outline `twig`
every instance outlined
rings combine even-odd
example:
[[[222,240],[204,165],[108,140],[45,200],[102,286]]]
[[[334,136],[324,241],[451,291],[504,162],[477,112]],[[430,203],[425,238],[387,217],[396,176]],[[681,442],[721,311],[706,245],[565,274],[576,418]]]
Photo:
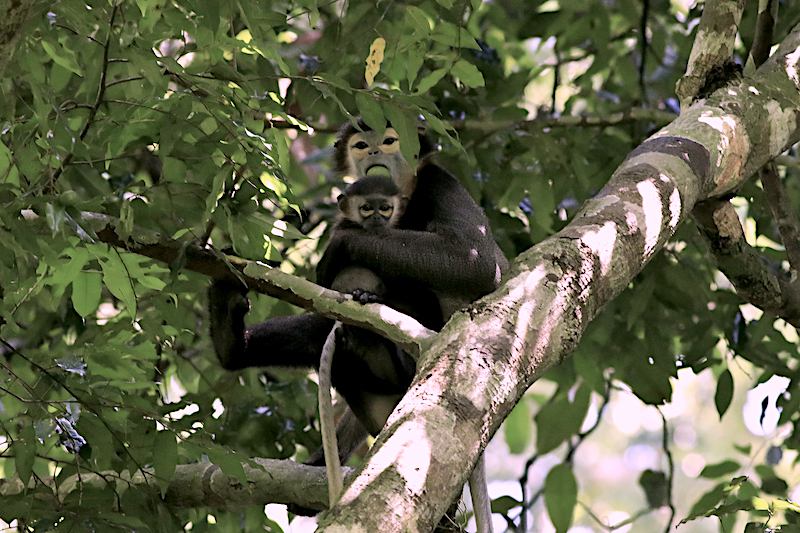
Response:
[[[647,102],[647,96],[645,79],[646,69],[646,59],[648,46],[647,31],[647,25],[649,14],[650,4],[650,0],[644,0],[643,3],[642,14],[640,20],[640,52],[639,75],[639,81],[642,103]]]
[[[121,438],[117,434],[114,430],[95,408],[88,402],[84,402],[82,395],[77,394],[66,382],[32,359],[26,356],[3,338],[0,336],[0,342],[8,349],[31,365],[35,367],[41,372],[62,388],[84,407],[94,414],[98,419],[125,451],[131,461],[143,475],[145,484],[147,484],[147,474],[142,466],[132,454]]]
[[[674,472],[674,463],[671,451],[669,447],[669,429],[667,421],[661,409],[657,409],[662,419],[662,449],[667,460],[668,469],[667,474],[667,492],[666,497],[667,501],[667,505],[670,510],[670,516],[665,529],[665,533],[669,533],[672,527],[672,523],[676,513],[676,509],[672,498],[673,494]]]
[[[94,103],[90,109],[87,119],[79,134],[79,140],[83,141],[88,133],[89,130],[102,103],[106,88],[106,81],[109,62],[109,55],[110,43],[113,32],[113,25],[119,6],[120,5],[115,3],[112,8],[111,14],[109,20],[107,36],[103,46],[103,56],[98,87]],[[75,153],[70,151],[64,158],[61,164],[52,176],[47,187],[49,194],[54,192],[55,183],[63,173],[64,169],[70,164],[74,157]]]

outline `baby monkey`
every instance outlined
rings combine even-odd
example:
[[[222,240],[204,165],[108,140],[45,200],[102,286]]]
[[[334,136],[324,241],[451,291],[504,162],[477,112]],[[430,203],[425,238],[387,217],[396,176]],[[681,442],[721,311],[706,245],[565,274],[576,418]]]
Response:
[[[359,227],[372,232],[377,232],[383,229],[397,226],[409,199],[401,196],[395,182],[389,177],[365,177],[348,185],[343,193],[338,196],[339,220],[333,229]],[[358,301],[365,304],[380,301],[385,295],[386,290],[382,281],[371,270],[356,266],[348,266],[337,274],[332,284],[331,289],[351,294]]]
[[[340,457],[349,455],[349,449],[339,453],[333,416],[330,391],[332,381],[337,382],[337,389],[361,424],[374,436],[378,433],[410,384],[415,370],[413,359],[385,338],[360,328],[344,325],[337,321],[333,327],[320,357],[319,378],[320,421],[326,467],[329,483],[329,502],[332,507],[340,496],[342,488]],[[382,229],[394,227],[398,224],[407,203],[390,177],[368,176],[350,184],[338,198],[339,219],[333,230],[356,227],[379,234]],[[363,304],[383,302],[387,295],[386,285],[372,270],[351,264],[337,273],[331,285],[334,290],[353,295],[353,299]],[[332,365],[333,352],[338,351],[336,366]],[[330,379],[334,373],[337,379]]]

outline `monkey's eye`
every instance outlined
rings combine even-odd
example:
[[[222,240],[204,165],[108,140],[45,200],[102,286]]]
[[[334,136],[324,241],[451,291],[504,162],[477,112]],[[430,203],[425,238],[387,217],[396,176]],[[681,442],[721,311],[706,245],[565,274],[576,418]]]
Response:
[[[382,204],[379,208],[379,212],[382,216],[387,218],[391,216],[393,211],[393,206],[389,204]]]
[[[368,143],[364,141],[359,141],[351,146],[351,148],[353,148],[361,150],[368,148]]]
[[[386,145],[391,145],[398,141],[398,139],[394,137],[388,137],[383,140],[383,144]]]
[[[370,216],[374,213],[374,209],[369,205],[368,204],[364,204],[364,205],[359,206],[359,211],[361,215],[365,217],[365,218]]]

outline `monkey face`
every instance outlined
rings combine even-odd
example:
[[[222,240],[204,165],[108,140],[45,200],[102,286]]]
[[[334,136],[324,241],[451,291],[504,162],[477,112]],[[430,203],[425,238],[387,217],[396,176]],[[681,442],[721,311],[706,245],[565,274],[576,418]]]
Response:
[[[399,196],[389,196],[382,194],[373,194],[369,195],[341,195],[338,200],[340,211],[343,218],[357,224],[367,230],[372,230],[389,227],[393,227],[397,225],[404,209],[405,199]]]
[[[401,190],[408,188],[410,179],[414,176],[413,170],[407,162],[400,151],[399,136],[394,128],[387,128],[383,133],[371,131],[353,133],[346,141],[347,159],[346,173],[358,179],[365,177],[382,176],[390,177]]]

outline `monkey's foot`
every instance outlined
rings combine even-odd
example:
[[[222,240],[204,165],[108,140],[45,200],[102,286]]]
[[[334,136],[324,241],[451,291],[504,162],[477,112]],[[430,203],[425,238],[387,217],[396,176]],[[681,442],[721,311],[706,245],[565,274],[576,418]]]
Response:
[[[354,300],[362,304],[375,303],[381,303],[382,299],[379,295],[360,289],[354,289],[351,293]]]

